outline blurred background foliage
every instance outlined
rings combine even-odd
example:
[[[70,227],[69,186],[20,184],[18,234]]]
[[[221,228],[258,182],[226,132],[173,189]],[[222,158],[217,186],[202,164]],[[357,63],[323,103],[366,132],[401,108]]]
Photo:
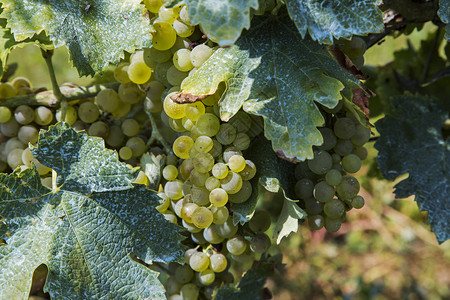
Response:
[[[291,235],[278,246],[283,254],[284,271],[268,280],[267,285],[272,292],[275,299],[285,300],[312,299],[450,299],[450,242],[439,245],[426,222],[426,212],[420,212],[412,197],[405,199],[396,199],[392,192],[394,184],[383,180],[377,169],[376,160],[376,151],[373,147],[373,143],[368,143],[369,158],[365,161],[365,165],[357,175],[362,185],[361,193],[366,200],[365,208],[348,213],[348,220],[337,233],[327,233],[323,230],[312,233],[306,225],[300,227],[299,233]],[[394,52],[408,47],[408,43],[418,49],[422,41],[437,29],[433,24],[426,24],[420,31],[415,29],[408,35],[386,37],[381,44],[371,47],[365,54],[365,64],[369,66],[383,66],[393,61]],[[15,76],[27,76],[35,86],[51,88],[47,70],[39,49],[35,46],[27,46],[13,51],[8,63],[17,62],[19,66]],[[67,82],[85,85],[92,83],[93,78],[79,78],[76,69],[72,67],[67,49],[58,47],[53,58],[56,74],[60,84]],[[111,77],[107,74],[98,80],[111,82]],[[444,58],[444,41],[438,48]]]

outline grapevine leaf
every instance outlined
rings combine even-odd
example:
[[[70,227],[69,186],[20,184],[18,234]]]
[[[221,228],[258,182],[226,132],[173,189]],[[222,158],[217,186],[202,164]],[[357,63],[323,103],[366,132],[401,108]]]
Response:
[[[433,99],[422,96],[405,95],[392,98],[392,111],[387,114],[385,118],[376,123],[377,129],[380,133],[380,137],[374,146],[379,150],[378,163],[383,176],[389,180],[393,180],[402,175],[408,173],[409,177],[397,184],[395,192],[397,197],[402,198],[415,194],[415,199],[420,209],[428,211],[428,221],[431,225],[431,230],[435,232],[438,241],[442,243],[450,238],[450,186],[449,182],[450,176],[450,146],[448,137],[444,139],[440,128],[448,117],[448,113],[441,109]]]
[[[256,262],[252,268],[246,272],[236,288],[231,285],[225,285],[218,289],[213,299],[216,300],[232,300],[251,299],[260,300],[265,299],[263,292],[263,288],[267,278],[273,275],[276,270],[280,270],[282,268],[281,259],[281,255],[277,255],[261,261]]]
[[[445,24],[446,22],[446,34],[445,38],[450,40],[450,2],[447,0],[440,0],[439,2],[439,6],[438,15]]]
[[[155,192],[148,190],[143,185],[131,186],[118,191],[116,185],[108,185],[108,179],[104,180],[106,185],[102,192],[92,191],[88,194],[84,194],[84,185],[80,186],[82,193],[72,189],[74,185],[62,183],[59,189],[53,192],[49,189],[42,186],[38,172],[34,169],[28,169],[21,173],[15,172],[9,175],[0,174],[0,217],[6,226],[2,226],[0,239],[4,239],[7,243],[0,246],[0,299],[28,298],[33,272],[41,264],[47,265],[49,272],[44,289],[54,299],[68,299],[72,298],[95,299],[99,298],[164,299],[164,289],[158,279],[158,273],[151,270],[131,258],[135,255],[146,263],[179,261],[184,253],[180,245],[181,236],[179,228],[166,220],[154,207],[160,203]],[[67,144],[78,145],[82,148],[87,143],[83,137],[85,133],[77,133],[64,124],[57,124],[45,132],[41,132],[37,147],[38,153],[49,156],[58,149],[50,149],[45,142],[54,132],[59,132]],[[49,167],[56,169],[63,165],[61,161],[68,161],[78,179],[82,176],[73,158],[84,161],[88,152],[66,152],[62,149],[58,160],[56,156],[49,160]],[[113,170],[117,170],[114,156],[105,160],[105,156],[90,157],[94,167],[97,161],[101,161]],[[107,175],[99,175],[95,182],[100,183]],[[98,138],[88,138],[94,141],[93,146],[97,143]],[[129,170],[130,177],[134,177],[133,171]],[[70,171],[65,178],[71,178]],[[65,167],[59,171],[64,173]],[[44,147],[40,150],[41,142]]]
[[[170,7],[182,2],[187,4],[191,24],[196,25],[201,24],[203,31],[208,37],[210,39],[216,42],[221,46],[233,44],[238,38],[244,28],[250,28],[250,8],[258,9],[258,0],[232,0],[220,1],[198,0],[165,0],[166,5]]]
[[[316,40],[321,43],[333,43],[333,36],[337,39],[342,38],[350,39],[354,35],[364,35],[370,33],[379,32],[384,29],[383,18],[383,12],[376,6],[382,1],[378,0],[333,0],[329,1],[311,0],[286,0],[285,2],[290,16],[295,23],[301,35],[304,37],[308,31],[313,40]]]
[[[39,135],[39,146],[31,148],[32,153],[35,158],[43,164],[55,170],[58,174],[57,181],[58,186],[64,184],[64,189],[86,194],[93,191],[97,192],[128,189],[132,187],[131,182],[135,180],[137,176],[137,170],[131,170],[124,164],[119,161],[117,153],[105,148],[104,147],[104,139],[89,137],[86,132],[76,132],[66,123],[56,126],[52,126],[49,130],[44,132]]]
[[[8,20],[8,25],[17,41],[23,41],[44,30],[57,47],[66,45],[70,52],[72,60],[80,75],[92,75],[105,69],[111,63],[118,63],[120,59],[124,57],[124,50],[130,52],[151,45],[151,27],[149,21],[145,16],[145,11],[139,0],[129,0],[125,2],[109,0],[101,0],[79,1],[74,0],[66,1],[53,0],[45,1],[19,0],[3,0],[4,11],[0,16]]]
[[[148,184],[149,189],[157,190],[160,182],[162,169],[165,163],[165,155],[156,155],[156,156],[152,153],[146,153],[141,157],[140,164],[142,169],[146,175],[149,181],[149,186]]]
[[[344,70],[323,47],[309,39],[302,39],[286,13],[281,13],[277,16],[254,17],[251,29],[241,35],[235,46],[217,51],[191,76],[182,82],[181,93],[175,100],[181,102],[195,94],[199,99],[215,92],[220,82],[225,81],[228,87],[220,102],[221,119],[225,121],[232,117],[243,104],[246,112],[264,117],[265,124],[265,136],[272,141],[272,147],[279,155],[292,160],[304,160],[313,156],[312,145],[319,145],[323,142],[321,134],[316,127],[322,125],[324,120],[314,101],[330,108],[334,107],[342,97],[341,92],[351,100],[351,90],[359,86],[358,80]]]
[[[260,185],[265,189],[259,188],[256,195],[254,190],[253,196],[247,201],[255,201],[246,207],[237,209],[232,206],[231,209],[235,214],[236,209],[241,216],[240,220],[245,220],[241,215],[247,215],[246,222],[252,216],[256,207],[256,203],[258,199],[264,197],[265,190],[275,194],[282,194],[283,207],[275,226],[274,235],[279,243],[283,237],[287,236],[292,232],[297,232],[298,228],[298,220],[306,218],[306,213],[287,195],[294,195],[293,187],[295,186],[294,169],[294,165],[276,156],[272,149],[269,141],[263,137],[259,137],[252,142],[251,147],[245,155],[257,166],[257,173],[253,181],[258,180]]]

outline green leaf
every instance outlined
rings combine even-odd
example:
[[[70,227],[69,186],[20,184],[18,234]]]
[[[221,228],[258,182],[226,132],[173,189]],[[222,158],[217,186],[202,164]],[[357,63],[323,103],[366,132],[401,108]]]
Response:
[[[56,47],[66,45],[70,52],[72,60],[80,75],[93,75],[104,70],[111,63],[116,64],[124,55],[124,51],[132,52],[137,49],[151,46],[151,27],[149,21],[145,16],[145,10],[138,0],[119,1],[107,0],[93,0],[87,1],[69,0],[65,1],[53,0],[43,1],[21,0],[2,0],[4,9],[0,17],[8,19],[8,25],[17,41],[23,41],[45,30]]]
[[[225,285],[218,289],[213,299],[216,300],[233,300],[250,299],[259,300],[266,299],[262,292],[266,279],[274,274],[275,270],[280,270],[283,266],[281,263],[281,255],[277,255],[266,259],[264,258],[260,261],[255,262],[254,266],[246,272],[236,288],[231,285]]]
[[[439,3],[439,9],[437,15],[441,18],[442,22],[446,23],[446,34],[445,38],[450,40],[450,2],[447,0],[440,0]]]
[[[384,29],[383,18],[383,12],[376,6],[382,1],[378,0],[332,0],[328,1],[312,0],[286,0],[285,2],[290,16],[295,23],[300,34],[304,37],[308,31],[312,39],[322,43],[333,43],[333,36],[337,39],[342,38],[349,39],[354,35],[365,35],[369,33],[379,32]]]
[[[233,47],[216,51],[193,75],[184,80],[181,89],[182,94],[178,96],[178,101],[183,101],[188,96],[197,95],[199,99],[216,92],[219,82],[226,81],[227,89],[220,102],[221,120],[226,121],[243,105],[246,112],[264,117],[265,126],[265,136],[272,141],[273,149],[280,155],[293,160],[304,160],[313,156],[312,145],[319,145],[323,142],[321,134],[316,127],[325,122],[315,102],[330,108],[334,107],[342,97],[341,92],[351,100],[351,89],[358,87],[359,82],[337,64],[325,48],[309,39],[302,39],[286,13],[275,16],[254,17],[251,29],[243,34]]]
[[[148,189],[157,190],[160,182],[162,169],[165,164],[165,155],[160,154],[155,156],[153,153],[146,153],[141,157],[140,161],[141,169],[144,171],[149,181]]]
[[[252,198],[238,206],[234,205],[230,209],[238,216],[233,218],[236,224],[238,219],[241,223],[248,222],[255,210],[256,206],[258,200],[265,197],[266,191],[276,194],[280,194],[281,197],[273,199],[283,201],[283,207],[275,226],[274,236],[279,244],[283,237],[287,236],[292,232],[297,232],[298,228],[298,220],[306,218],[306,213],[287,195],[295,195],[293,190],[295,185],[294,170],[296,166],[276,156],[272,149],[269,141],[262,136],[252,141],[251,147],[246,153],[246,158],[250,159],[257,167],[257,174],[252,180],[255,187],[258,181],[260,186],[256,191],[254,189]]]
[[[190,18],[191,24],[195,25],[200,24],[202,27],[203,31],[208,37],[210,39],[216,42],[221,46],[233,44],[238,38],[244,28],[248,29],[250,26],[250,8],[258,9],[258,0],[227,0],[216,2],[218,1],[202,0],[165,0],[166,5],[170,7],[180,3],[186,3]]]
[[[395,186],[396,197],[404,198],[414,194],[420,209],[428,212],[428,221],[431,225],[431,230],[435,232],[438,241],[442,243],[450,238],[450,186],[449,182],[450,176],[450,146],[448,138],[444,139],[441,128],[445,121],[449,117],[448,113],[441,109],[433,99],[423,96],[406,95],[392,98],[392,111],[387,114],[385,118],[376,123],[377,129],[380,133],[380,137],[374,146],[379,150],[378,163],[383,176],[389,180],[393,180],[402,175],[408,173],[408,177]]]
[[[8,227],[0,229],[0,239],[6,240],[6,245],[0,245],[0,299],[28,298],[33,273],[37,266],[44,264],[50,269],[44,290],[48,292],[53,299],[72,298],[94,299],[98,298],[143,299],[164,299],[164,289],[158,279],[158,273],[151,270],[131,258],[135,255],[146,263],[180,261],[183,253],[180,243],[180,228],[166,220],[154,207],[160,203],[155,192],[146,189],[144,185],[130,186],[127,182],[121,190],[117,190],[118,185],[110,185],[107,175],[98,175],[96,179],[83,181],[82,176],[91,177],[90,173],[80,173],[75,157],[80,161],[86,160],[86,155],[90,152],[68,152],[67,148],[61,149],[59,159],[51,154],[58,150],[49,148],[45,141],[58,140],[53,134],[57,132],[61,133],[59,139],[71,145],[73,149],[89,144],[84,138],[85,133],[77,133],[66,125],[60,123],[41,133],[37,148],[33,151],[50,157],[48,166],[54,169],[60,168],[58,182],[62,183],[59,189],[54,193],[41,185],[39,174],[35,169],[28,169],[21,173],[0,174],[0,216]],[[117,168],[117,155],[106,158],[100,150],[99,156],[90,158],[93,166],[99,166],[98,162],[104,162],[103,168],[111,168],[113,175]],[[84,194],[86,185],[80,184],[81,193],[74,189],[77,183],[93,181],[89,194]],[[68,162],[76,176],[71,176],[61,162]],[[101,182],[107,182],[101,192],[94,191]],[[89,138],[94,146],[98,143],[98,138]],[[129,178],[135,178],[133,171],[129,170]],[[67,185],[60,177],[70,180]],[[103,170],[96,170],[101,174]]]

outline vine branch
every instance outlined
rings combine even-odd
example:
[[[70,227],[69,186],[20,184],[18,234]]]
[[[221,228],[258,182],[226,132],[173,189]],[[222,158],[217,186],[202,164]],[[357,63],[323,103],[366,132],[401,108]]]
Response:
[[[67,106],[67,100],[61,92],[57,81],[56,76],[52,62],[53,50],[47,50],[41,49],[41,53],[46,63],[49,73],[51,82],[55,97],[61,104],[61,120],[65,121]]]
[[[167,142],[163,137],[159,131],[157,124],[153,116],[150,112],[146,111],[146,113],[148,116],[151,123],[152,131],[151,137],[150,138],[147,143],[147,148],[149,148],[152,143],[156,140],[161,143],[166,153],[168,154],[172,152],[171,148]]]

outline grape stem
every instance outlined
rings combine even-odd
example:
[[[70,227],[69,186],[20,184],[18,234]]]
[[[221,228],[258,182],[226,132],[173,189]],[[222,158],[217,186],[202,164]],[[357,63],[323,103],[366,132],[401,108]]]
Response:
[[[44,91],[34,94],[16,96],[8,98],[0,99],[0,105],[8,107],[16,107],[20,105],[37,106],[42,106],[57,107],[60,102],[53,91]],[[117,91],[120,84],[121,83],[115,82],[111,83],[93,85],[88,87],[81,87],[74,85],[64,85],[60,87],[60,91],[64,96],[68,102],[81,99],[94,97],[102,90],[108,88],[113,89]]]
[[[167,155],[168,154],[172,153],[172,152],[171,148],[167,142],[160,133],[153,115],[150,112],[146,111],[146,113],[148,116],[151,123],[152,131],[151,136],[146,145],[147,149],[156,141],[158,141],[163,147]]]

